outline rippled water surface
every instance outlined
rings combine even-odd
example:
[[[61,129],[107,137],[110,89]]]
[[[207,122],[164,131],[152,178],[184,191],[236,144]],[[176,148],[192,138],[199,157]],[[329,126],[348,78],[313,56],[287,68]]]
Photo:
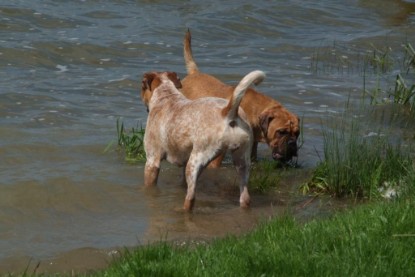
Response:
[[[239,1],[85,1],[2,1],[0,9],[0,268],[5,272],[19,266],[19,258],[50,259],[76,249],[105,249],[135,245],[167,236],[176,239],[207,238],[246,231],[262,218],[282,211],[291,205],[301,207],[301,198],[294,200],[288,196],[303,179],[304,170],[311,169],[318,161],[322,146],[321,119],[337,116],[348,101],[358,101],[362,95],[364,58],[370,50],[387,47],[400,52],[401,44],[408,41],[415,45],[415,3],[410,1],[258,1],[246,3]],[[107,145],[116,139],[116,120],[121,117],[127,127],[145,123],[147,113],[139,98],[141,76],[145,71],[162,70],[176,71],[184,79],[185,69],[182,54],[182,40],[187,27],[192,29],[194,54],[200,69],[230,84],[236,83],[243,75],[254,69],[267,71],[267,79],[259,86],[260,91],[276,99],[302,118],[304,141],[298,162],[302,167],[289,175],[290,182],[282,186],[278,195],[253,195],[252,211],[245,212],[238,209],[238,188],[224,185],[235,182],[232,166],[204,173],[197,194],[196,211],[189,217],[179,211],[186,191],[178,183],[180,170],[164,163],[158,190],[147,192],[142,189],[143,164],[130,165],[114,150],[103,152]],[[298,211],[306,216],[319,212],[318,204],[314,209]],[[266,146],[260,148],[260,158],[270,158]],[[367,78],[368,85],[376,84],[376,78]]]

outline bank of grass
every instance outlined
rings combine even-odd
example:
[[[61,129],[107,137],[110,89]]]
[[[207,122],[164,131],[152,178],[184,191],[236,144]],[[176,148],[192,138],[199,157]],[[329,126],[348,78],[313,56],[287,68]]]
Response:
[[[290,216],[284,216],[263,224],[254,231],[241,237],[229,236],[206,245],[192,246],[175,246],[167,241],[141,247],[127,252],[104,271],[98,272],[93,276],[412,276],[415,270],[415,198],[412,193],[409,197],[397,199],[391,202],[377,202],[336,214],[328,219],[313,220],[304,224],[298,222]],[[413,175],[410,182],[415,183]]]

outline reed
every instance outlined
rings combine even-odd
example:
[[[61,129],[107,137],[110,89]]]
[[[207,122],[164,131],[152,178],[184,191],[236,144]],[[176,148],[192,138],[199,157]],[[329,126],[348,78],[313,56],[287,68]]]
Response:
[[[393,58],[391,56],[391,51],[392,51],[390,47],[386,47],[383,49],[376,48],[373,44],[371,45],[372,49],[366,56],[364,60],[365,60],[365,64],[371,65],[370,66],[374,72],[382,73],[386,73],[388,72],[393,68],[394,62]]]
[[[128,131],[125,130],[124,123],[117,119],[116,128],[117,129],[118,143],[119,148],[123,150],[125,155],[125,161],[132,163],[138,162],[142,162],[146,160],[146,156],[144,148],[144,138],[145,130],[142,126],[134,128]]]
[[[409,109],[412,110],[415,108],[415,84],[411,85],[407,85],[405,80],[400,73],[396,76],[395,87],[391,94],[395,103],[409,106]]]
[[[405,66],[407,69],[407,74],[409,73],[410,69],[415,69],[415,50],[411,44],[410,43],[406,43],[403,47],[404,47],[406,53],[405,56],[405,63],[404,61]]]

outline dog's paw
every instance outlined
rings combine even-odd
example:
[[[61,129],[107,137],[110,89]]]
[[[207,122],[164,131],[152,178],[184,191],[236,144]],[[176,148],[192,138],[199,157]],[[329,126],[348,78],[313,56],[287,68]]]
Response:
[[[192,200],[186,199],[185,199],[183,207],[183,210],[188,212],[192,211],[194,205],[195,199],[190,199]]]
[[[248,193],[243,193],[242,195],[241,193],[240,200],[240,207],[243,208],[249,208],[250,206],[250,197]]]

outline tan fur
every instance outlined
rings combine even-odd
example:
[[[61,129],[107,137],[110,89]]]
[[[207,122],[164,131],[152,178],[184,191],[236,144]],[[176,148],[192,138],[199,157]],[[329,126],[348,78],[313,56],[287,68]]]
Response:
[[[185,176],[188,189],[184,204],[184,210],[191,210],[195,199],[195,188],[197,179],[204,167],[211,161],[228,150],[232,153],[233,162],[240,177],[240,206],[249,207],[249,195],[247,187],[250,165],[250,155],[253,138],[251,129],[244,113],[239,107],[247,88],[252,82],[262,80],[264,74],[258,70],[246,75],[233,92],[230,100],[225,100],[221,98],[209,97],[196,100],[189,100],[176,88],[181,87],[180,81],[175,73],[167,72],[160,73],[154,72],[144,74],[142,84],[141,98],[149,110],[144,141],[147,160],[145,165],[144,182],[146,186],[152,186],[156,184],[161,160],[166,159],[171,163],[181,166],[185,166]]]
[[[300,132],[299,121],[299,117],[289,111],[279,102],[255,90],[250,88],[242,99],[241,106],[244,111],[253,130],[254,140],[251,158],[256,159],[257,142],[267,143],[272,150],[272,157],[276,160],[280,160],[284,161],[291,160],[293,156],[297,156],[297,139]],[[225,84],[213,76],[200,72],[193,58],[191,47],[191,38],[190,31],[187,31],[184,41],[184,56],[188,75],[182,80],[182,93],[190,99],[196,99],[204,97],[218,97],[228,99],[235,88]],[[219,157],[216,161],[212,162],[213,167],[219,166],[223,157]]]

